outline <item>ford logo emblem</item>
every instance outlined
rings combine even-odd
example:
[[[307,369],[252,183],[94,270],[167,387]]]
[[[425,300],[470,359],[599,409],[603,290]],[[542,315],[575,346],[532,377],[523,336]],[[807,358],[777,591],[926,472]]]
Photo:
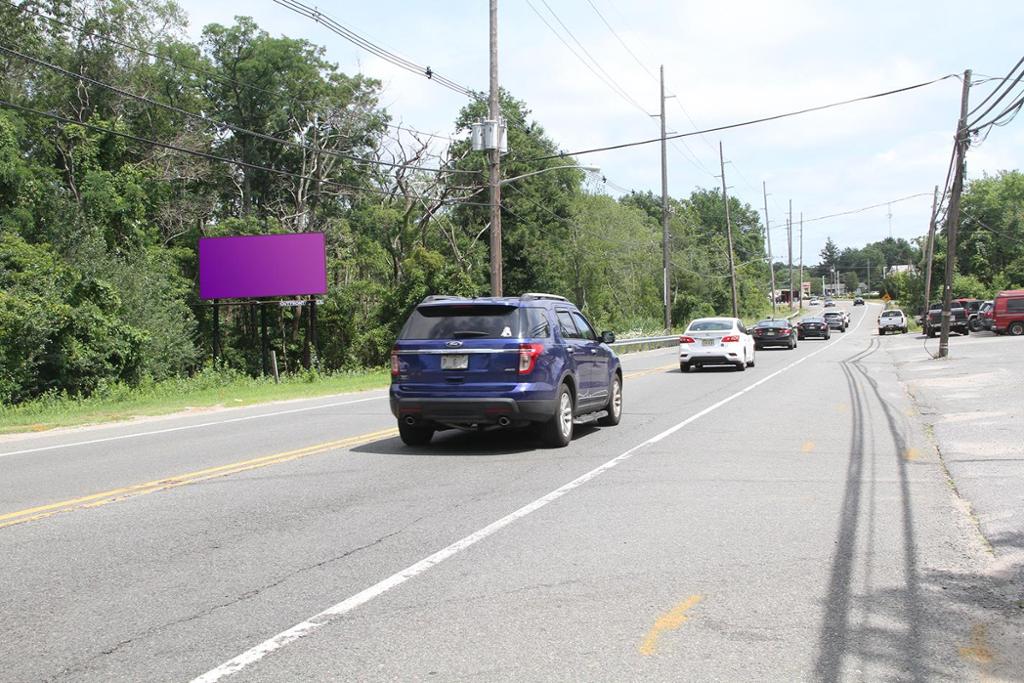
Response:
[[[446,342],[446,347],[451,348],[458,348],[462,346],[463,342],[459,341],[455,340],[457,341],[450,341]]]

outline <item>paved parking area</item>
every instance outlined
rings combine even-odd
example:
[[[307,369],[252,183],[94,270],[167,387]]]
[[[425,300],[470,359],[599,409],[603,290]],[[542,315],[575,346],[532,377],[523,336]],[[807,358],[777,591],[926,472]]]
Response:
[[[1024,338],[1001,337],[988,331],[964,337],[955,336],[950,338],[950,356],[943,360],[932,359],[927,352],[937,353],[938,342],[918,335],[895,338],[887,345],[895,363],[900,380],[914,399],[926,423],[931,425],[936,442],[957,492],[969,505],[982,533],[991,546],[995,559],[993,573],[1014,595],[1020,607],[1024,610],[1024,391]]]

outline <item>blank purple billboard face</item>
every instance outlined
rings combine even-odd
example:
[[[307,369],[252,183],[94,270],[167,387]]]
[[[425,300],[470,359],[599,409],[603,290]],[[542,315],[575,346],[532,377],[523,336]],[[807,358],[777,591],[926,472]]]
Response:
[[[203,300],[323,294],[327,292],[325,238],[324,233],[295,233],[286,234],[200,238],[198,247],[199,263],[200,296]]]

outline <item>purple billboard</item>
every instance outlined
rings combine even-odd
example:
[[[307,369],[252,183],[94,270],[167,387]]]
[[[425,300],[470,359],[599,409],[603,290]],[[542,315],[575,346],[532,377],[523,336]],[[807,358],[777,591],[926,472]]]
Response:
[[[323,233],[293,233],[287,234],[201,238],[198,244],[200,295],[203,300],[323,294],[327,292],[325,237]]]

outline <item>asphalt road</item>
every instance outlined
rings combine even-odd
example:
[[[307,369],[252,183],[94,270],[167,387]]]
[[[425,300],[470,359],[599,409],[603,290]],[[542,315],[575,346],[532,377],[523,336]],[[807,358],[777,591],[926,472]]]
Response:
[[[625,356],[625,411],[619,427],[580,427],[571,446],[544,450],[531,433],[441,434],[429,448],[407,448],[398,440],[383,391],[0,440],[0,680],[495,680],[1022,680],[1024,610],[1013,606],[992,577],[993,555],[968,507],[951,484],[930,429],[896,374],[893,352],[906,338],[875,336],[876,307],[854,308],[852,330],[795,349],[759,351],[755,369],[679,373],[674,348]]]

